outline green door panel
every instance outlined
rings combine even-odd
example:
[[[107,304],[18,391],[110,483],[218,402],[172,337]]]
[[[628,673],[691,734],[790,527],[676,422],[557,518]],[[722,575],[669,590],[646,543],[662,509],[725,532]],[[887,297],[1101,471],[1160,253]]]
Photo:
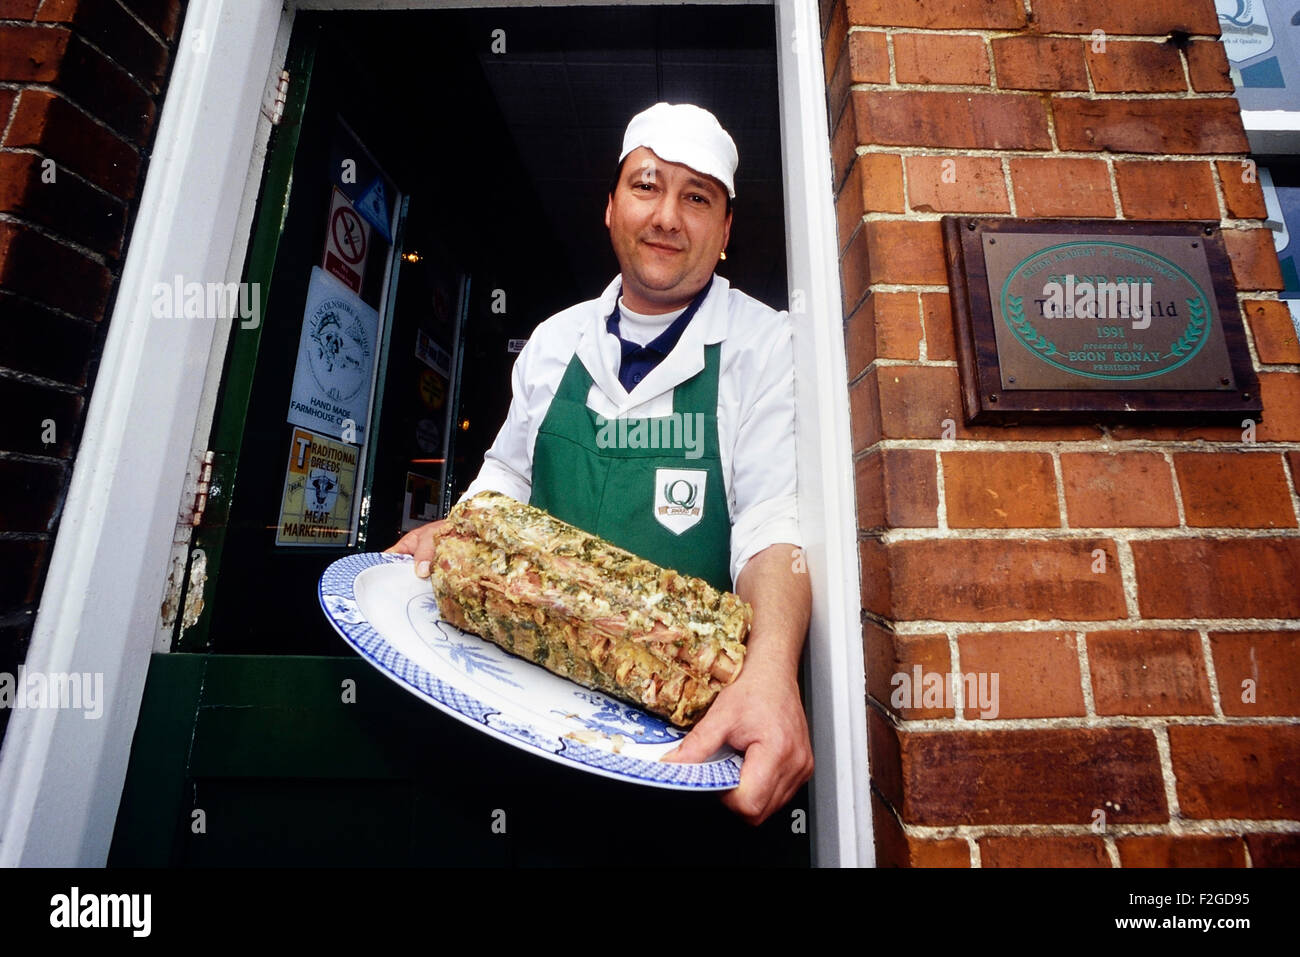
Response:
[[[191,655],[154,654],[108,865],[112,866],[617,866],[674,865],[808,866],[808,835],[780,814],[753,829],[722,807],[717,796],[652,789],[575,771],[490,738],[427,705],[356,657]],[[807,809],[805,791],[791,805]]]

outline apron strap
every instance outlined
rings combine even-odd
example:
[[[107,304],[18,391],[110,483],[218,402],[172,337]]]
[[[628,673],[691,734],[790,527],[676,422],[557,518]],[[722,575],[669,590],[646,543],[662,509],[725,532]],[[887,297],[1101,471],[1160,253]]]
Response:
[[[572,401],[585,406],[589,392],[593,383],[593,379],[575,352],[567,367],[555,394],[554,398]]]
[[[716,416],[717,406],[721,343],[714,343],[704,347],[705,364],[703,369],[690,379],[674,387],[673,402],[674,411],[680,413],[707,410],[706,415]]]

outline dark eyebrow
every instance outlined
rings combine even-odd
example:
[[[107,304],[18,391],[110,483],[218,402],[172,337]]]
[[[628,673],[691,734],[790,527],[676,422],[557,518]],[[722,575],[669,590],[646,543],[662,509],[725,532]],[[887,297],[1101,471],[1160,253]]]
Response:
[[[626,175],[625,182],[629,183],[636,182],[641,182],[658,179],[658,171],[656,166],[652,163],[644,160],[641,165],[636,167],[628,166],[626,169]]]
[[[696,177],[690,177],[686,182],[686,187],[693,187],[709,194],[715,198],[721,191],[717,185],[709,180]]]

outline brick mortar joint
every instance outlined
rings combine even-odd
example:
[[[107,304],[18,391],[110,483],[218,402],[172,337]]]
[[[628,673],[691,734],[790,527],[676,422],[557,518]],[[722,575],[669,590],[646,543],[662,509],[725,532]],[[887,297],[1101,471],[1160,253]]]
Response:
[[[1220,727],[1224,728],[1257,727],[1275,728],[1300,726],[1300,716],[1277,715],[1256,717],[1201,715],[1162,715],[1149,717],[1130,715],[1086,715],[1025,718],[905,718],[895,715],[893,729],[901,735],[946,734],[1064,730],[1088,731],[1107,730],[1145,730],[1158,733],[1170,727]],[[875,701],[882,708],[884,703]]]
[[[1259,356],[1252,325],[1247,317],[1246,310],[1241,300],[1242,292],[1238,289],[1238,305],[1241,315],[1241,327],[1252,369],[1257,372],[1262,371],[1263,365]]]
[[[120,265],[120,260],[110,258],[105,254],[92,249],[41,224],[6,212],[0,212],[0,222],[25,227],[53,242],[76,252],[83,257],[106,269],[115,278]]]
[[[1010,166],[1010,157],[1004,154],[998,157],[1000,161],[1003,175],[1004,186],[1007,192],[1009,211],[1009,215],[1013,218],[1018,218],[1018,204],[1011,175]]]
[[[1037,91],[1062,100],[1073,99],[1108,101],[1130,101],[1139,102],[1158,101],[1181,102],[1204,101],[1230,101],[1236,106],[1238,102],[1235,93],[1227,93],[1220,91],[1200,92],[1189,89],[1181,91],[1122,91],[1118,92],[1067,90]]]
[[[1182,70],[1183,78],[1186,88],[1190,91],[1197,92],[1192,79],[1190,67],[1190,60],[1187,52],[1190,48],[1190,43],[1176,48],[1176,52],[1179,59],[1180,66]]]
[[[1117,869],[1121,867],[1122,863],[1114,837],[1109,834],[1103,833],[1102,838],[1106,853],[1112,868]]]
[[[1168,467],[1172,493],[1175,504],[1179,527],[1188,527],[1184,502],[1182,496],[1182,491],[1178,476],[1176,465],[1173,459],[1176,450],[1162,450],[1161,454]]]
[[[1127,218],[1118,188],[1118,172],[1116,168],[1116,160],[1112,155],[1107,155],[1103,158],[1105,165],[1105,169],[1116,219],[1123,220]]]
[[[1005,157],[1009,159],[1088,159],[1099,161],[1110,159],[1118,161],[1150,162],[1239,162],[1250,157],[1247,153],[1214,152],[1196,153],[1145,153],[1129,151],[1102,149],[1095,150],[1041,149],[1006,147],[955,147],[919,144],[897,144],[871,143],[854,145],[855,156],[882,154],[970,157]],[[1259,218],[1245,221],[1263,222]],[[979,214],[992,216],[1006,214]],[[1112,217],[1089,217],[1106,219]]]
[[[65,165],[60,164],[40,150],[33,147],[0,147],[0,154],[30,155],[55,162],[55,168],[57,173],[70,176],[79,183],[97,193],[121,207],[124,215],[128,207],[128,203],[121,198],[85,177],[75,170]]]
[[[1068,100],[1142,102],[1157,101],[1181,102],[1225,100],[1237,102],[1235,95],[1222,92],[1174,91],[1140,91],[1110,92],[1089,90],[1049,90],[997,87],[987,84],[900,83],[893,79],[891,70],[891,83],[884,83],[863,81],[849,84],[849,92],[897,92],[978,94],[988,96],[1018,97],[1040,103],[1050,117],[1050,104],[1041,104],[1042,96]]]
[[[915,291],[917,313],[921,334],[918,344],[918,357],[920,361],[927,361],[929,349],[929,324],[927,320],[923,297],[921,292]]]
[[[909,205],[908,212],[900,213],[877,210],[864,211],[859,223],[890,222],[923,222],[942,221],[945,217],[1007,219],[1017,218],[1013,213],[934,210],[930,208],[913,207]],[[1119,212],[1122,207],[1111,157],[1098,157],[1107,167],[1112,199],[1118,212],[1115,216],[1099,217],[1074,217],[1104,222],[1152,221],[1145,217],[1125,215]],[[1222,233],[1231,232],[1245,233],[1267,229],[1259,219],[1243,218],[1196,220],[1194,221],[1216,223]],[[1256,291],[1248,289],[1236,289],[1237,294],[1251,296]],[[1184,220],[1156,218],[1155,222],[1177,223]],[[1012,182],[1009,171],[1006,176],[1007,183]],[[1278,290],[1260,290],[1259,293],[1274,292]]]
[[[85,394],[85,390],[79,387],[20,370],[15,370],[0,366],[0,380],[17,382],[69,395],[81,396]]]
[[[907,367],[928,368],[957,368],[957,360],[937,359],[900,359],[878,356],[868,364],[864,371],[869,371],[874,368],[878,371],[891,368]]]
[[[63,30],[78,41],[104,58],[127,77],[147,96],[156,102],[164,94],[165,90],[155,93],[117,58],[105,50],[84,33],[77,29],[73,29],[70,24],[50,23],[41,25]],[[165,49],[169,60],[174,56],[175,51],[172,45],[161,41]],[[28,85],[27,81],[8,81]]]
[[[1154,734],[1157,753],[1170,821],[1171,828],[1176,827],[1176,823],[1181,817],[1181,810],[1177,793],[1177,779],[1172,763],[1171,749],[1168,737],[1168,725],[1164,724],[1154,730]]]
[[[73,320],[82,325],[91,329],[96,329],[100,326],[97,321],[68,311],[60,307],[52,305],[27,295],[0,286],[0,303],[7,297],[11,297],[15,300],[29,304],[42,310],[58,315],[63,318]]]
[[[115,56],[100,46],[79,27],[73,24],[53,22],[50,26],[65,29],[88,47],[101,55],[119,69],[140,87],[142,91],[155,100],[163,94],[165,90],[155,93],[131,70]],[[146,25],[142,24],[148,33],[159,43],[166,55],[166,61],[171,62],[180,43],[173,44],[163,40]],[[132,12],[132,17],[138,20]],[[119,9],[123,9],[119,3]]]
[[[911,210],[912,206],[910,199],[910,179],[908,173],[908,164],[904,158],[900,156],[900,177],[902,181],[903,205],[905,210]],[[882,214],[872,211],[864,211],[863,222],[870,222],[880,218]],[[894,214],[895,215],[907,215],[905,214]]]
[[[1214,662],[1208,628],[1197,628],[1198,643],[1206,670],[1207,681],[1208,681],[1212,707],[1216,716],[1222,718],[1228,717],[1222,709],[1221,698],[1217,673]]]
[[[1144,618],[1137,621],[1115,619],[1092,621],[1037,619],[1017,619],[999,622],[926,619],[911,619],[899,620],[873,614],[872,621],[899,636],[928,635],[953,629],[961,633],[994,632],[1030,633],[1072,631],[1091,633],[1106,631],[1174,631],[1191,632],[1199,629],[1221,633],[1269,632],[1274,633],[1300,632],[1300,620],[1280,618],[1228,618],[1220,619],[1198,618],[1188,619]]]
[[[30,90],[48,93],[72,107],[85,118],[137,154],[143,156],[145,152],[143,147],[139,146],[116,130],[85,107],[62,88],[46,83],[26,83],[21,86],[22,91]],[[158,97],[150,93],[151,98],[157,105]],[[22,98],[15,97],[15,109]]]
[[[1013,28],[975,27],[923,27],[884,25],[850,24],[846,36],[856,32],[883,33],[890,36],[902,33],[916,33],[940,36],[979,36],[988,40],[1021,37],[1040,39],[1069,39],[1078,41],[1080,45],[1086,45],[1092,37],[1091,33],[1085,34],[1062,32],[1037,32],[1028,27]],[[1105,33],[1106,41],[1168,43],[1172,33],[1156,34],[1135,34]],[[1187,34],[1188,41],[1209,40],[1219,42],[1221,37],[1208,34]]]
[[[1125,538],[1115,537],[1114,541],[1121,585],[1129,620],[1138,620],[1142,617],[1139,604],[1136,565],[1128,542]]]
[[[1090,824],[1042,823],[1025,823],[934,825],[907,823],[900,815],[897,819],[908,837],[924,840],[977,839],[984,837],[1012,837],[1081,836],[1122,838],[1151,836],[1196,837],[1204,836],[1231,837],[1257,833],[1270,834],[1300,834],[1300,821],[1287,818],[1265,819],[1217,818],[1178,819],[1184,828],[1176,831],[1172,829],[1174,819],[1164,822],[1136,822],[1108,826],[1100,834]]]
[[[941,452],[935,449],[936,497],[936,520],[939,530],[946,533],[949,529],[947,518],[946,485]],[[882,536],[882,544],[887,544]]]
[[[956,211],[939,211],[911,206],[908,201],[908,211],[899,213],[877,210],[864,211],[859,223],[890,222],[923,222],[942,221],[945,217],[1007,219],[1017,218],[1015,213]],[[1185,220],[1171,219],[1161,219],[1151,220],[1146,217],[1126,215],[1120,212],[1123,208],[1117,186],[1117,176],[1113,167],[1114,157],[1099,155],[1098,160],[1106,164],[1111,194],[1117,212],[1115,216],[1099,217],[1074,217],[1104,222],[1150,221],[1176,223]],[[1220,218],[1194,221],[1217,223],[1221,233],[1232,232],[1248,233],[1267,229],[1262,220],[1255,218]],[[1248,289],[1236,289],[1237,295],[1253,296],[1256,291]],[[1011,175],[1009,170],[1006,174],[1006,183],[1011,184]],[[1274,290],[1258,290],[1259,294],[1278,291]]]
[[[49,542],[53,540],[53,536],[47,532],[24,532],[0,531],[0,541],[27,542]]]
[[[891,634],[895,634],[892,620],[863,608],[862,611],[862,618],[860,624],[864,626],[869,623],[873,624]]]
[[[1081,688],[1086,716],[1092,718],[1098,717],[1095,704],[1095,696],[1093,692],[1090,660],[1087,653],[1085,632],[1075,630],[1076,652],[1079,664]]]
[[[877,356],[864,368],[864,372],[874,368],[898,367],[903,366],[921,368],[955,368],[958,364],[956,359],[900,358],[885,356]],[[1250,356],[1253,370],[1259,373],[1300,373],[1300,364],[1281,362],[1263,362],[1252,352]],[[903,289],[887,288],[898,284],[881,284],[880,286],[872,285],[868,287],[868,292],[888,293],[908,291]],[[860,372],[852,381],[860,378]]]
[[[1269,231],[1267,226],[1262,225],[1262,220],[1256,219],[1239,219],[1235,218],[1227,220],[1220,220],[1220,228],[1225,231],[1230,230],[1240,232],[1263,231]],[[1250,292],[1250,290],[1245,290],[1239,289],[1238,292]],[[1270,290],[1275,292],[1278,290]]]
[[[996,89],[998,85],[998,79],[996,59],[993,50],[993,39],[985,35],[984,40],[984,48],[989,74],[989,86]],[[1025,0],[1026,4],[1029,0]]]
[[[918,294],[931,293],[939,293],[950,295],[949,287],[945,284],[893,283],[880,282],[868,284],[868,293],[909,293],[914,292]]]
[[[56,457],[31,453],[21,453],[0,449],[0,461],[7,461],[64,468],[71,464],[69,460]]]
[[[1062,466],[1060,460],[1060,447],[1046,450],[1050,457],[1052,467],[1058,515],[1063,529],[1071,529],[1065,495],[1065,484]]]
[[[1094,439],[1063,439],[897,438],[885,437],[872,444],[883,448],[935,450],[941,452],[1047,451],[1052,448],[1062,453],[1107,453],[1122,455],[1134,452],[1190,452],[1205,449],[1218,454],[1269,454],[1300,450],[1300,440],[1284,440],[1248,443],[1237,440],[1175,439],[1117,439],[1106,437]],[[1162,528],[1183,526],[1112,526],[1111,528]]]
[[[1027,540],[1031,544],[1061,542],[1081,542],[1105,539],[1118,543],[1168,541],[1217,541],[1300,540],[1300,530],[1297,526],[1273,528],[1187,527],[1163,527],[1147,529],[1124,529],[1064,528],[1056,527],[967,527],[941,529],[916,527],[884,529],[880,541],[888,547],[897,544],[943,540],[954,541],[1014,541]],[[1122,530],[1129,534],[1118,534]]]
[[[0,125],[0,144],[7,141],[9,129],[17,112],[19,102],[21,98],[20,93],[15,93],[10,104],[10,108],[8,114]]]
[[[964,673],[960,661],[960,649],[956,629],[950,628],[946,633],[950,656],[949,669],[949,681],[950,687],[947,692],[952,695],[954,706],[954,720],[963,723],[970,720],[965,715],[965,695],[960,687],[961,677]]]
[[[1221,227],[1244,231],[1252,229],[1268,229],[1262,218],[1232,217],[1223,216],[1219,220]],[[1239,295],[1248,295],[1250,290],[1240,290]],[[1278,290],[1267,290],[1260,293],[1269,292],[1276,293]]]
[[[174,55],[173,44],[159,34],[146,22],[136,14],[137,13],[120,0],[117,0],[119,9],[126,13],[132,19],[162,46],[168,51],[169,57]]]
[[[1300,494],[1297,490],[1297,482],[1300,482],[1300,478],[1292,467],[1289,456],[1283,454],[1282,459],[1283,476],[1292,502],[1292,507],[1296,515],[1300,518]]]

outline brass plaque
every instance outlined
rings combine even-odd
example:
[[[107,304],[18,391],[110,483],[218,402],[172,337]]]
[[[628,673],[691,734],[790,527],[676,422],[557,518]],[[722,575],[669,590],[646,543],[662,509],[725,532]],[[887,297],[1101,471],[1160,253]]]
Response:
[[[1050,220],[947,216],[942,221],[963,407],[968,423],[1148,421],[1237,425],[1262,419],[1258,380],[1251,361],[1231,268],[1218,222],[1091,220]]]
[[[1236,385],[1216,304],[1203,238],[1176,236],[1121,237],[1099,234],[1001,232],[983,235],[983,248],[1003,390],[1077,389],[1142,390],[1192,389],[1233,391]]]

